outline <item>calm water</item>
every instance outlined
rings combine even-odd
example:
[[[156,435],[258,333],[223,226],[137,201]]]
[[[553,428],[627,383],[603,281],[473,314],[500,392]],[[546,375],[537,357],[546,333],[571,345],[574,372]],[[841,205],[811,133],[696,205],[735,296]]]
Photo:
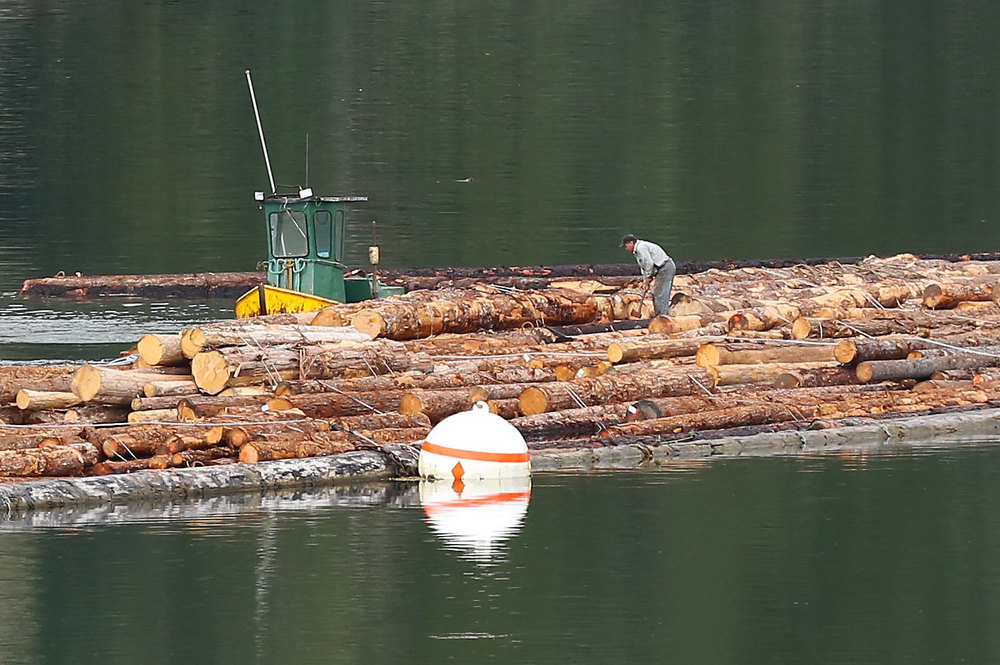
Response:
[[[264,236],[252,193],[268,184],[242,71],[252,68],[276,180],[284,186],[309,185],[322,194],[367,194],[371,201],[352,210],[348,262],[362,265],[375,219],[385,265],[408,266],[615,262],[629,259],[616,243],[626,230],[660,241],[677,260],[992,251],[1000,249],[1000,41],[1000,4],[886,0],[813,3],[696,0],[656,3],[422,3],[291,0],[283,3],[6,0],[0,8],[0,363],[111,359],[146,332],[164,332],[229,315],[230,302],[21,302],[12,295],[24,278],[56,274],[251,270],[264,255]],[[476,512],[430,510],[431,495],[414,485],[78,514],[45,515],[0,524],[0,661],[5,663],[622,662],[767,663],[993,662],[1000,650],[993,622],[999,600],[998,448],[985,445],[891,457],[729,461],[672,473],[535,477],[529,503],[505,502],[496,523]],[[505,538],[490,544],[467,533],[493,525]]]
[[[1000,606],[1000,492],[995,484],[1000,458],[992,448],[966,447],[913,456],[725,461],[668,472],[535,477],[528,499],[488,504],[482,495],[442,511],[441,493],[429,494],[414,484],[272,498],[233,499],[181,509],[138,509],[123,515],[39,516],[27,526],[9,522],[0,534],[0,606],[5,616],[1,641],[4,663],[415,663],[462,662],[541,663],[978,663],[995,662],[1000,645],[993,621]]]

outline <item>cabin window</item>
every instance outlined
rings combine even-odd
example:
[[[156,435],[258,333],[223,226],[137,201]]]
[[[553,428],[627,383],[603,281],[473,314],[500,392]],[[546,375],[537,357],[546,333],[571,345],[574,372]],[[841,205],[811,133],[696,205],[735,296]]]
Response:
[[[306,227],[306,217],[304,212],[292,210],[283,210],[278,212],[272,212],[269,217],[272,253],[275,258],[284,258],[303,257],[308,255],[308,243]]]
[[[319,210],[314,215],[314,221],[316,250],[318,258],[330,258],[333,250],[333,229],[332,216],[330,212],[325,210]]]
[[[335,225],[336,255],[336,260],[340,262],[344,261],[346,229],[345,210],[336,210]]]

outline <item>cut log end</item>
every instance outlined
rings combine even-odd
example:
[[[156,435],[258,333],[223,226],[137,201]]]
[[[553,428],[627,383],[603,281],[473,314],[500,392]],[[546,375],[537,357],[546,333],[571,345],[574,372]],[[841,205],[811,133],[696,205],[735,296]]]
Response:
[[[254,444],[248,443],[241,446],[239,450],[239,461],[243,463],[257,463],[260,459],[260,455],[259,451]]]
[[[387,326],[383,317],[376,310],[366,309],[358,312],[351,318],[351,325],[360,332],[374,339],[382,335],[386,332]]]
[[[856,375],[859,381],[863,383],[867,383],[872,380],[874,373],[874,368],[870,361],[865,361],[858,364],[856,368]]]
[[[192,360],[192,375],[198,388],[211,395],[216,395],[224,389],[231,377],[229,367],[224,356],[216,351],[198,353]]]
[[[700,346],[696,353],[695,361],[698,366],[709,367],[719,365],[721,360],[721,354],[718,346],[710,343]]]
[[[523,415],[536,415],[548,411],[548,399],[544,391],[536,387],[531,387],[523,391],[519,397],[519,408]]]
[[[858,353],[858,348],[856,342],[852,340],[842,340],[836,345],[834,352],[835,359],[840,363],[846,365],[852,364],[856,358]]]
[[[400,402],[398,410],[399,413],[405,415],[410,415],[422,413],[423,407],[422,401],[419,395],[415,393],[406,393],[400,398]]]
[[[794,320],[791,326],[791,335],[792,339],[801,340],[806,339],[812,335],[813,328],[811,322],[807,319],[803,317],[799,317]]]
[[[101,386],[101,376],[97,369],[90,365],[84,365],[75,371],[71,384],[71,391],[82,401],[88,401],[93,400],[100,390]]]
[[[146,363],[153,366],[159,365],[164,356],[164,345],[159,336],[154,334],[147,334],[142,336],[137,344],[137,350],[140,358]]]
[[[614,342],[609,345],[607,353],[608,353],[608,361],[612,363],[620,363],[624,357],[624,350],[621,344],[617,342]]]
[[[944,298],[944,289],[938,284],[931,284],[924,288],[922,296],[922,301],[924,306],[930,309],[934,309],[940,306]]]
[[[787,372],[778,376],[773,383],[773,388],[784,389],[793,389],[801,386],[802,382],[799,376],[793,372]]]

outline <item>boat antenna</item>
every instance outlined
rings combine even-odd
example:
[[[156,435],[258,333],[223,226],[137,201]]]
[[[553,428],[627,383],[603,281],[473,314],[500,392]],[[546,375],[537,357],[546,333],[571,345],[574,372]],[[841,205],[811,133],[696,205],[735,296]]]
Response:
[[[306,133],[305,140],[305,186],[308,187],[309,175],[309,135],[310,134]]]
[[[248,68],[245,72],[252,103],[266,166],[272,195],[276,193],[276,189],[271,167],[259,113],[251,77],[251,73]]]

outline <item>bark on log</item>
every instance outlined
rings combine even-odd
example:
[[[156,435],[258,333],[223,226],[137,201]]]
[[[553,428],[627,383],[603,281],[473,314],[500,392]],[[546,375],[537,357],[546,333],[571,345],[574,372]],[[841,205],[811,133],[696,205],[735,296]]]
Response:
[[[542,413],[514,418],[509,420],[527,440],[532,441],[595,435],[608,426],[621,423],[626,420],[631,405],[627,403],[614,403]]]
[[[303,440],[301,436],[281,437],[272,437],[267,440],[253,441],[240,446],[239,461],[245,463],[254,463],[262,461],[295,458],[301,458],[336,454],[354,450],[357,446],[343,433],[330,432],[312,434],[308,440]]]
[[[968,301],[993,302],[993,285],[988,283],[960,282],[945,282],[943,283],[932,283],[924,288],[922,296],[923,305],[930,309],[946,309],[953,308],[960,303]]]
[[[238,297],[250,289],[266,281],[266,274],[259,272],[214,272],[210,273],[147,275],[61,276],[24,280],[20,293],[23,297],[94,297],[114,295],[118,296],[127,295],[149,298],[159,298],[168,297],[190,299],[223,298],[228,299]]]
[[[825,368],[802,370],[794,370],[780,374],[773,382],[773,387],[782,389],[809,388],[836,385],[851,385],[859,383],[856,373],[852,367],[831,367]]]
[[[518,327],[528,324],[560,325],[590,323],[598,318],[597,304],[594,298],[583,298],[572,292],[552,289],[548,291],[527,291],[512,295],[504,294],[476,294],[458,301],[442,300],[412,304],[390,303],[360,311],[352,317],[351,322],[356,329],[373,337],[384,337],[398,340],[419,338],[447,332],[470,332],[478,330],[495,330]]]
[[[905,379],[923,380],[929,379],[934,372],[961,369],[1000,366],[1000,358],[965,354],[957,354],[938,358],[864,361],[858,364],[856,368],[857,377],[862,383],[889,381],[899,381]]]
[[[600,377],[568,383],[542,384],[525,390],[519,398],[521,414],[528,415],[611,402],[621,402],[652,397],[695,394],[714,388],[714,376],[702,368],[691,367],[665,370],[651,370],[625,374],[605,375]]]
[[[154,423],[179,422],[176,406],[175,408],[155,409],[149,409],[137,411],[133,411],[127,415],[127,423]]]
[[[100,457],[97,449],[92,443],[83,442],[75,444],[43,446],[35,449],[0,451],[0,476],[36,477],[41,476],[63,476],[82,475],[87,468],[98,462]]]
[[[9,365],[0,367],[0,404],[6,404],[15,401],[17,392],[23,388],[27,388],[38,391],[59,392],[69,392],[73,374],[77,370],[77,366],[34,366]]]

